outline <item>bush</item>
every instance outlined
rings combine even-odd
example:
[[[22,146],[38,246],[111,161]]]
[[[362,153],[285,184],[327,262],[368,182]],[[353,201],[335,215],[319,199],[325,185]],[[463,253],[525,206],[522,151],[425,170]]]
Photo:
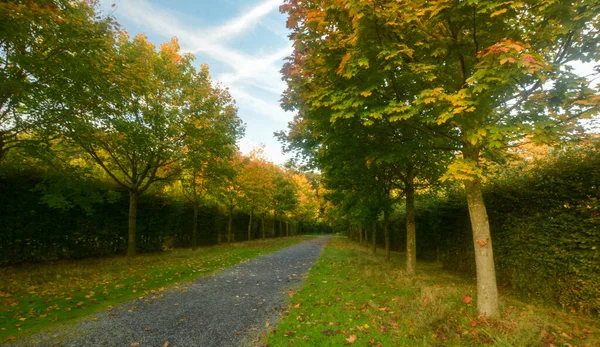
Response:
[[[32,169],[24,170],[5,170],[0,175],[0,219],[0,265],[68,259],[75,259],[120,254],[124,254],[126,249],[129,197],[127,193],[96,179],[87,179],[80,175],[61,173],[50,174]],[[138,252],[159,252],[165,247],[187,247],[191,246],[192,208],[184,203],[173,198],[154,194],[144,194],[139,198],[138,207],[136,240]],[[199,210],[198,245],[217,244],[219,232],[226,233],[228,216],[217,208],[204,207]],[[247,240],[248,214],[234,213],[233,230],[235,240]],[[253,228],[258,233],[258,218]]]
[[[540,298],[563,306],[590,312],[600,312],[600,142],[584,148],[572,148],[542,161],[531,164],[531,168],[518,167],[507,171],[484,188],[484,196],[490,220],[498,280],[500,284],[510,285],[523,295]],[[434,248],[441,249],[441,260],[446,268],[473,275],[475,271],[472,238],[465,195],[455,192],[442,199],[421,199],[417,204],[418,244],[425,244],[425,249],[419,249],[421,258]]]

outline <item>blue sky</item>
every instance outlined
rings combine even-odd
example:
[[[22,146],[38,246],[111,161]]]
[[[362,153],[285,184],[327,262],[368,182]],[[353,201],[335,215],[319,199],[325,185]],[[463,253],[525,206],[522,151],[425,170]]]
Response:
[[[196,59],[195,65],[209,64],[212,78],[230,88],[230,92],[236,101],[240,118],[246,123],[246,134],[239,144],[242,152],[247,153],[255,146],[264,143],[266,156],[276,163],[283,163],[285,158],[281,151],[281,146],[273,136],[273,132],[285,129],[293,114],[282,111],[279,105],[280,96],[285,87],[279,72],[283,63],[283,58],[291,54],[292,48],[287,36],[288,32],[285,26],[286,17],[278,12],[283,0],[211,0],[188,1],[174,0],[101,0],[101,6],[105,14],[112,14],[121,25],[122,29],[126,30],[133,36],[141,32],[145,33],[151,41],[157,45],[167,41],[174,36],[178,37],[182,51],[195,53]]]

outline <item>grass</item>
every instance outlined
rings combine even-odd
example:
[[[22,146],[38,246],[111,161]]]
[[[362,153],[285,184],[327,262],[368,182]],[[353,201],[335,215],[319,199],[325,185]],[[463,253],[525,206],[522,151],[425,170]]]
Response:
[[[304,240],[303,236],[262,240],[201,248],[194,251],[187,249],[180,249],[154,254],[142,254],[133,258],[119,257],[65,261],[43,264],[29,264],[12,267],[0,268],[0,342],[6,342],[25,335],[83,317],[133,298],[160,294],[166,287],[211,273],[257,256],[269,253]]]
[[[405,276],[403,255],[394,254],[391,262],[384,261],[384,254],[372,254],[355,243],[344,239],[332,238],[319,260],[313,267],[302,289],[292,294],[292,302],[275,330],[264,337],[264,342],[270,346],[341,346],[345,345],[366,346],[475,346],[484,345],[507,346],[600,346],[600,320],[595,318],[540,305],[528,304],[506,295],[501,295],[501,315],[491,320],[478,315],[474,306],[476,289],[475,281],[448,274],[437,264],[418,263],[418,274],[412,278]]]

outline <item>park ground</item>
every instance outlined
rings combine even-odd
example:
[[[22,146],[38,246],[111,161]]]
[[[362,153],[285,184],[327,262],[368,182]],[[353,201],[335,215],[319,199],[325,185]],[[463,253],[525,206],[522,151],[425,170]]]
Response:
[[[393,252],[391,261],[386,261],[383,252],[372,253],[365,248],[343,237],[332,237],[303,285],[287,293],[290,301],[279,322],[273,321],[253,343],[271,346],[303,345],[336,346],[346,345],[365,346],[461,346],[484,345],[507,346],[600,346],[600,321],[598,317],[537,302],[532,299],[514,296],[508,288],[501,288],[501,316],[490,318],[479,316],[476,309],[475,280],[453,274],[434,263],[418,263],[418,275],[411,278],[404,274],[404,254]],[[309,239],[305,236],[238,243],[191,250],[174,250],[156,254],[140,255],[134,258],[118,257],[24,265],[0,269],[0,319],[0,342],[10,342],[38,331],[59,327],[63,324],[84,320],[94,313],[126,301],[162,293],[179,285],[258,256],[267,254]]]
[[[0,268],[0,343],[6,343],[39,331],[84,319],[94,313],[133,299],[160,296],[168,289],[259,256],[267,254],[312,238],[303,236],[276,238],[200,248],[194,251],[187,249],[178,249],[152,254],[142,254],[131,258],[122,256],[65,261],[37,264],[29,264]]]
[[[518,298],[512,295],[509,288],[501,288],[501,313],[498,317],[486,318],[477,314],[475,279],[460,277],[443,269],[439,263],[418,263],[418,275],[411,278],[405,275],[404,254],[394,253],[390,262],[385,260],[384,252],[373,253],[346,238],[332,238],[318,261],[313,267],[302,289],[292,294],[292,301],[286,313],[276,328],[263,337],[264,344],[271,346],[341,346],[345,345],[368,346],[473,346],[479,345],[514,346],[600,346],[600,319],[596,316],[591,316],[534,301],[528,298]]]

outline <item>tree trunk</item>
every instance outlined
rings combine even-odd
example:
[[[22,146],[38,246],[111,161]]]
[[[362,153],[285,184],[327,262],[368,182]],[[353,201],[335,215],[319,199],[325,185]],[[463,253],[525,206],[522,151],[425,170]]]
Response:
[[[362,245],[363,243],[363,236],[362,229],[360,225],[358,225],[359,240],[359,244]]]
[[[137,210],[137,206],[138,192],[130,190],[130,202],[129,206],[128,227],[128,233],[127,256],[130,257],[135,256],[136,252],[136,230]]]
[[[374,223],[372,227],[372,251],[374,255],[376,252],[376,224]]]
[[[266,238],[265,235],[265,227],[264,214],[261,219],[261,223],[262,239],[264,240]]]
[[[279,222],[279,231],[280,237],[281,237],[285,236],[283,234],[283,223],[281,219]]]
[[[193,215],[193,223],[192,242],[192,250],[196,250],[197,246],[197,241],[198,221],[198,211],[199,209],[197,204],[194,204]]]
[[[230,244],[232,240],[232,218],[233,206],[230,206],[229,209],[229,214],[228,229],[227,240],[228,244]]]
[[[498,310],[498,294],[491,236],[490,231],[488,217],[481,190],[481,185],[479,181],[465,181],[464,183],[467,199],[469,212],[472,228],[475,253],[477,280],[477,307],[479,313],[489,317],[497,314]]]
[[[410,276],[415,275],[416,271],[416,238],[415,215],[415,204],[414,188],[411,181],[406,188],[406,256],[406,273]]]
[[[276,237],[276,230],[277,214],[278,213],[274,212],[273,220],[272,231],[273,237]]]
[[[384,236],[385,240],[386,260],[390,261],[391,256],[390,258],[390,243],[389,222],[389,211],[385,210],[384,210]]]
[[[249,220],[248,229],[248,241],[251,241],[252,237],[251,232],[252,234],[252,229],[253,213],[253,209],[251,209],[251,212]]]
[[[288,236],[290,236],[289,231],[289,221],[286,221],[286,236],[290,237]]]

